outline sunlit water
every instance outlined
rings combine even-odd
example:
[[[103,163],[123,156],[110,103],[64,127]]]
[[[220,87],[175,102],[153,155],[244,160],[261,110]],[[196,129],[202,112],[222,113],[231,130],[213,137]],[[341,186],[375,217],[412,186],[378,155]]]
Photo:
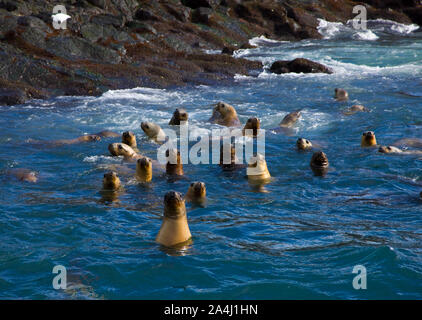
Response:
[[[38,171],[41,179],[36,184],[22,183],[2,174],[0,189],[0,298],[206,299],[253,299],[422,298],[422,201],[418,199],[422,186],[422,160],[416,156],[389,156],[378,153],[376,149],[363,150],[360,146],[362,131],[374,130],[379,143],[388,145],[403,137],[422,137],[422,34],[398,35],[373,31],[380,39],[360,40],[357,36],[342,37],[330,30],[327,40],[277,43],[256,39],[261,47],[237,52],[237,56],[261,60],[267,68],[275,60],[303,57],[327,64],[335,70],[333,75],[273,75],[264,70],[257,78],[238,76],[232,86],[201,86],[167,90],[141,88],[108,92],[100,97],[64,97],[46,101],[34,101],[21,106],[0,107],[0,173],[12,168],[29,168]],[[251,116],[258,116],[266,133],[266,157],[273,179],[264,192],[257,192],[248,184],[244,171],[225,173],[216,165],[185,165],[185,178],[173,182],[158,174],[148,186],[136,184],[131,175],[120,175],[125,189],[114,203],[103,201],[101,192],[102,176],[113,164],[120,164],[122,159],[109,157],[107,145],[120,139],[106,138],[99,142],[50,148],[24,143],[28,138],[44,140],[67,139],[107,129],[119,132],[130,130],[136,133],[141,152],[156,159],[157,145],[147,140],[140,128],[141,121],[153,121],[165,128],[175,108],[184,107],[189,111],[191,128],[205,132],[217,127],[206,122],[211,114],[211,104],[221,100],[234,105],[243,124]],[[191,181],[206,182],[209,202],[206,208],[188,208],[188,219],[194,243],[182,252],[168,252],[154,242],[160,226],[164,194],[171,189],[185,193]],[[305,137],[320,144],[329,157],[331,169],[324,178],[314,176],[309,166],[312,152],[297,152],[295,144],[297,137]],[[291,136],[271,132],[287,113],[298,109],[304,111]],[[69,289],[65,291],[52,289],[53,267],[60,264],[67,268]],[[367,269],[367,290],[353,290],[354,265],[364,265]],[[345,116],[341,111],[354,104],[364,104],[371,112]],[[332,98],[336,86],[349,90],[350,102],[339,103]]]

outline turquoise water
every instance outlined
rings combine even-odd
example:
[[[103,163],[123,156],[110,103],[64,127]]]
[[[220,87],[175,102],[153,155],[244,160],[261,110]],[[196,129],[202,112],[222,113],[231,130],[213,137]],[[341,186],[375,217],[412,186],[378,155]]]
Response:
[[[239,76],[232,86],[201,86],[167,90],[141,88],[108,92],[100,97],[64,97],[17,106],[0,108],[0,172],[21,167],[37,170],[41,179],[35,184],[19,182],[3,174],[0,187],[0,298],[167,299],[422,299],[422,201],[418,199],[422,188],[422,158],[415,156],[391,156],[360,148],[360,137],[364,131],[373,130],[380,144],[391,144],[404,137],[422,137],[422,34],[399,35],[378,33],[379,39],[371,41],[340,37],[295,43],[275,43],[260,39],[260,48],[235,53],[248,58],[262,60],[266,66],[277,59],[308,58],[327,64],[335,70],[333,75],[272,75],[265,71],[256,78]],[[303,116],[289,136],[266,130],[266,159],[273,179],[261,193],[250,187],[243,171],[228,173],[213,165],[185,165],[186,179],[172,181],[157,175],[149,186],[136,184],[131,175],[120,174],[125,189],[114,203],[103,202],[101,191],[102,175],[113,165],[121,163],[121,159],[108,156],[107,145],[120,139],[105,138],[98,142],[52,148],[26,143],[28,138],[44,140],[67,139],[107,129],[121,132],[131,130],[136,134],[141,152],[156,159],[157,146],[146,139],[140,127],[141,121],[153,121],[165,128],[175,108],[184,106],[189,112],[191,129],[204,132],[217,127],[206,122],[211,114],[211,104],[221,100],[234,105],[243,124],[251,116],[259,116],[263,129],[275,128],[287,112],[302,109]],[[206,182],[209,202],[206,208],[187,208],[193,244],[181,252],[163,250],[154,240],[160,226],[164,194],[171,189],[185,193],[191,181]],[[309,165],[312,152],[297,152],[294,145],[299,136],[319,143],[328,156],[332,168],[324,178],[314,176]],[[69,290],[54,290],[52,268],[60,264],[67,268]],[[367,290],[355,290],[352,285],[354,265],[364,265],[367,270]],[[345,116],[340,112],[354,104],[364,104],[371,112]],[[348,89],[351,101],[340,103],[332,98],[335,87]]]

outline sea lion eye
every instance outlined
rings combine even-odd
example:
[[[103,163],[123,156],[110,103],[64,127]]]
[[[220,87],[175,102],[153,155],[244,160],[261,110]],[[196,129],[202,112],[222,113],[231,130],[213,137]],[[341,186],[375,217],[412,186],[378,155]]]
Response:
[[[191,183],[191,187],[195,186],[194,185],[194,183]]]
[[[389,146],[389,147],[386,148],[389,150],[393,149]]]
[[[122,145],[119,145],[118,148],[120,150],[124,149],[123,148]]]
[[[310,143],[309,140],[305,140],[307,141],[305,142],[309,144]]]

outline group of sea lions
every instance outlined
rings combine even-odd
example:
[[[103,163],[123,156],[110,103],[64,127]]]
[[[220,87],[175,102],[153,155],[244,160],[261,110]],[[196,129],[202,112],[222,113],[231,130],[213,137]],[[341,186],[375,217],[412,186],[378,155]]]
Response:
[[[142,155],[138,148],[135,133],[127,131],[121,135],[110,131],[103,131],[96,134],[86,135],[74,139],[50,141],[49,145],[53,144],[57,145],[70,144],[101,140],[102,137],[121,137],[121,142],[109,143],[108,150],[112,156],[122,156],[124,162],[136,162],[135,179],[141,183],[148,183],[152,181],[154,171],[159,171],[171,176],[184,176],[180,152],[176,149],[170,149],[166,150],[167,163],[163,167],[158,161]],[[189,202],[203,206],[206,202],[206,187],[204,182],[191,182],[184,197],[176,191],[167,192],[164,198],[164,214],[161,227],[156,238],[158,243],[167,247],[172,247],[182,245],[190,241],[191,237],[187,219],[185,202]],[[227,145],[222,145],[220,151],[220,166],[223,171],[230,171],[245,168],[248,179],[251,184],[265,184],[271,180],[265,157],[259,153],[251,157],[246,166],[238,163],[234,147],[231,143]],[[374,131],[366,131],[361,138],[361,147],[378,147],[379,152],[389,154],[416,155],[422,155],[422,150],[401,150],[397,146],[404,145],[415,148],[422,148],[422,139],[402,139],[396,142],[394,146],[378,146]],[[209,122],[228,127],[239,127],[241,123],[233,106],[223,102],[218,102],[213,109],[212,115]],[[329,168],[328,156],[322,150],[315,150],[311,157],[310,166],[315,175],[324,176]],[[151,122],[141,122],[141,128],[148,138],[156,142],[164,141],[166,134],[159,125]],[[122,184],[116,171],[111,171],[104,174],[103,181],[103,191],[116,192],[120,189]],[[250,117],[244,125],[242,132],[244,136],[258,137],[260,129],[260,120],[256,117]],[[35,172],[27,169],[12,169],[8,172],[22,181],[37,182],[38,178]],[[293,127],[301,116],[301,111],[297,110],[286,115],[281,121],[278,128],[284,129]],[[168,125],[179,126],[188,121],[188,112],[184,109],[176,109]],[[296,143],[297,148],[300,152],[321,148],[305,138],[299,138]],[[368,112],[368,109],[360,105],[355,105],[344,111],[344,115],[351,115],[357,112]],[[335,91],[335,99],[339,101],[348,101],[348,92],[338,87]],[[43,143],[31,139],[31,143]]]

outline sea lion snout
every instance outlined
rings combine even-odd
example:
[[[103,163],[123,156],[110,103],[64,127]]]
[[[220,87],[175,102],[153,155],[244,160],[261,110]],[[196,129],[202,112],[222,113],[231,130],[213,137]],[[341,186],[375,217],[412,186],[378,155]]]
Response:
[[[195,195],[200,196],[201,196],[205,193],[206,187],[205,188],[205,183],[201,182],[193,182],[195,183],[191,183],[191,187],[192,187],[195,194]]]
[[[324,152],[320,151],[315,153],[314,153],[311,160],[311,166],[318,167],[328,167],[329,164],[327,155]]]
[[[121,184],[120,181],[119,177],[118,177],[116,172],[112,171],[104,174],[103,183],[103,188],[106,190],[115,190],[119,188]]]
[[[313,145],[312,144],[309,140],[303,138],[299,138],[296,143],[299,150],[304,150],[312,148]]]
[[[142,167],[149,167],[151,164],[151,159],[150,159],[146,157],[143,157],[139,159],[138,158],[137,163]]]

